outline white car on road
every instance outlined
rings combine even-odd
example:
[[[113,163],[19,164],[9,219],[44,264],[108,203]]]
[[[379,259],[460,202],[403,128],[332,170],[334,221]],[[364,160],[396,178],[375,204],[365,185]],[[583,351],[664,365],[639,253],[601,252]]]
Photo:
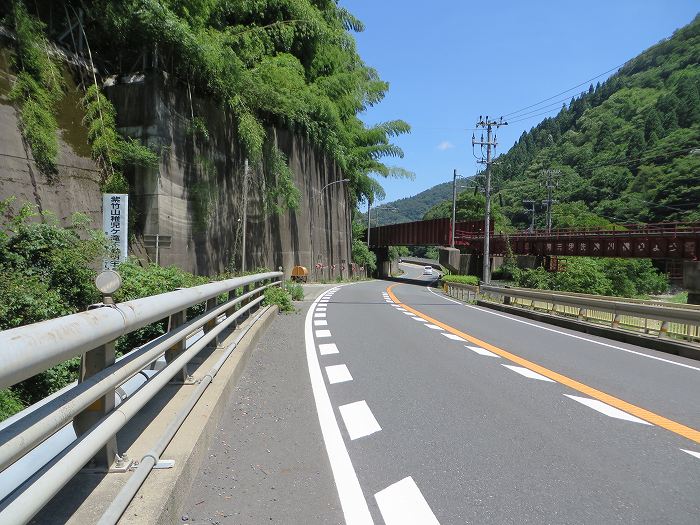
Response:
[[[433,275],[433,268],[430,266],[425,266],[423,271],[423,275]]]

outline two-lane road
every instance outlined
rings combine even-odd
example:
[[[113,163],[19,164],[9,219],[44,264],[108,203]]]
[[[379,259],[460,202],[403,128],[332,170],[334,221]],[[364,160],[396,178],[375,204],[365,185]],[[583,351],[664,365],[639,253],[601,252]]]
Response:
[[[453,301],[422,285],[375,281],[334,288],[311,305],[305,320],[306,352],[317,414],[340,503],[347,523],[590,523],[699,523],[700,505],[700,363],[549,326]],[[406,279],[430,281],[420,267],[404,265]]]

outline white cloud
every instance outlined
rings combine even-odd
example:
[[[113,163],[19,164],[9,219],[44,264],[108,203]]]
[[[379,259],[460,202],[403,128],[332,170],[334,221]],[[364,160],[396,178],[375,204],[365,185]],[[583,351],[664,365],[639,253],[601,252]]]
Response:
[[[454,148],[455,146],[451,142],[447,141],[444,141],[439,144],[438,143],[437,149],[443,151]]]

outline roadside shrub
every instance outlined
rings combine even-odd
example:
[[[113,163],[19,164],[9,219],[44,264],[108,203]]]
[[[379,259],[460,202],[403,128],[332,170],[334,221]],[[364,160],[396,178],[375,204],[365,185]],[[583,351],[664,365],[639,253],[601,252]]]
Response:
[[[21,411],[24,408],[23,404],[14,392],[10,389],[0,390],[0,421],[4,420],[16,413]]]
[[[470,275],[454,275],[445,275],[440,279],[444,282],[450,282],[469,285],[478,285],[479,281],[478,277]]]
[[[514,269],[513,276],[515,284],[522,287],[621,297],[637,297],[665,292],[668,287],[668,278],[657,270],[649,259],[624,259],[602,258],[564,257],[565,269],[559,272],[548,272],[542,267],[534,269]]]
[[[300,301],[304,299],[304,293],[302,285],[298,283],[291,281],[287,281],[285,284],[285,288],[289,293],[293,301]]]
[[[84,310],[100,298],[93,284],[95,272],[92,268],[106,248],[103,233],[88,228],[89,219],[81,214],[74,214],[69,225],[64,227],[50,213],[38,214],[34,206],[27,203],[15,210],[13,198],[0,201],[0,331]],[[31,404],[62,388],[77,378],[78,360],[74,359],[61,364],[13,386],[0,399],[0,414],[16,413],[18,401],[21,405]]]
[[[263,302],[264,305],[277,305],[280,311],[286,313],[295,311],[292,301],[291,295],[287,291],[275,286],[267,289],[264,294],[265,298]]]
[[[211,280],[206,277],[196,276],[175,266],[161,266],[153,264],[142,266],[136,260],[130,259],[116,268],[123,280],[122,286],[114,295],[115,302],[122,302],[172,291],[178,288],[185,288],[205,284]],[[141,345],[165,333],[167,329],[167,318],[120,337],[117,341],[116,348],[118,354],[124,354]],[[198,305],[187,310],[187,319],[200,315],[204,310],[203,305]]]

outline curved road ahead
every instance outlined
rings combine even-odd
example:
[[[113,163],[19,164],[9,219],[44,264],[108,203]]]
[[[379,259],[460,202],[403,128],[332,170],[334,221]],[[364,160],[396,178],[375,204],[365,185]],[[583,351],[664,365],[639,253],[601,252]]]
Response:
[[[258,439],[237,452],[248,456],[262,446],[267,452],[269,480],[237,479],[250,487],[231,491],[230,507],[245,506],[220,523],[377,523],[398,524],[525,523],[660,523],[697,524],[700,514],[700,362],[587,335],[453,301],[423,284],[371,281],[332,288],[310,304],[303,317],[287,323],[304,334],[291,335],[277,358],[272,340],[244,381],[245,394],[258,396],[256,407],[232,407],[234,426],[221,429],[238,435],[256,427]],[[281,365],[274,395],[266,388],[252,391],[255,382],[274,373]],[[430,283],[419,266],[403,265],[405,278]],[[270,413],[289,414],[293,394],[294,422],[276,423]],[[204,498],[201,491],[189,497],[191,514],[197,515],[196,499]],[[221,472],[211,463],[198,479]],[[275,498],[267,498],[269,485],[275,485]],[[297,469],[285,470],[293,455]]]

